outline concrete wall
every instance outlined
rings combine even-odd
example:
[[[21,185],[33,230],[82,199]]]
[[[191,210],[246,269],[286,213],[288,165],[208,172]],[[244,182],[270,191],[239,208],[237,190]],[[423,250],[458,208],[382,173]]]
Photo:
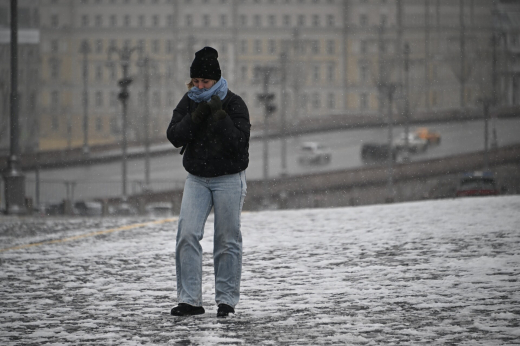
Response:
[[[419,162],[394,165],[394,192],[391,196],[387,187],[388,173],[386,166],[370,167],[316,174],[273,179],[266,182],[258,180],[248,181],[248,190],[244,210],[327,207],[333,207],[384,203],[392,201],[399,202],[438,198],[450,198],[454,196],[460,174],[467,171],[480,170],[485,166],[484,152],[478,152]],[[489,153],[489,169],[495,173],[498,185],[506,194],[520,194],[520,144],[498,149]],[[157,192],[139,196],[133,196],[130,202],[142,204],[165,201],[173,203],[174,213],[179,213],[182,197],[182,190]],[[111,203],[117,203],[115,198]]]

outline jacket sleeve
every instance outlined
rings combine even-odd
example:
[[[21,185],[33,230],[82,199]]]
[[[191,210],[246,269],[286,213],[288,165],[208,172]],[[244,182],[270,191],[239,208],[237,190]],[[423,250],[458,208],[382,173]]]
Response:
[[[248,109],[244,101],[236,94],[234,99],[227,108],[227,116],[223,119],[215,122],[211,124],[211,130],[214,134],[214,135],[219,137],[225,149],[231,153],[239,153],[249,146],[250,130],[251,127]]]
[[[186,93],[174,110],[173,115],[167,130],[167,136],[168,140],[172,143],[174,147],[178,148],[183,146],[191,142],[198,127],[191,119],[189,105],[190,107],[190,101]]]

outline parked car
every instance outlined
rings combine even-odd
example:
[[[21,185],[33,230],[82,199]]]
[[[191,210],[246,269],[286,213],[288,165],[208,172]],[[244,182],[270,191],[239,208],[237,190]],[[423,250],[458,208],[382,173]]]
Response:
[[[460,179],[456,192],[456,197],[473,196],[480,196],[499,195],[499,190],[496,183],[494,176],[492,172],[482,171],[476,171],[463,174]]]
[[[318,165],[330,163],[331,157],[331,153],[330,149],[326,146],[317,142],[304,142],[300,147],[300,153],[298,158],[298,162],[303,165],[306,164],[318,164]]]
[[[361,157],[364,162],[372,162],[387,161],[389,156],[389,148],[388,144],[374,143],[364,143],[361,148]],[[392,150],[392,158],[395,162],[397,158],[397,152],[394,147]]]
[[[408,133],[408,151],[411,153],[417,153],[426,151],[428,146],[428,141],[424,139],[418,137],[413,133]],[[399,151],[403,151],[406,150],[406,134],[402,133],[398,138],[394,140],[393,144],[395,149]]]
[[[417,137],[426,140],[429,144],[433,144],[437,145],[440,144],[441,138],[441,137],[440,133],[434,131],[430,131],[428,128],[422,127],[423,128],[418,128],[414,133]]]
[[[101,202],[95,201],[78,201],[74,203],[74,211],[76,215],[85,216],[101,216],[103,212],[103,206]]]

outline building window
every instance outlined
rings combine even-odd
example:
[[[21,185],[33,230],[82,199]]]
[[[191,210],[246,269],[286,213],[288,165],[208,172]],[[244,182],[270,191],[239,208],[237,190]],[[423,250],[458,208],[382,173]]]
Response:
[[[116,27],[117,25],[117,19],[116,15],[111,15],[110,18],[110,26],[112,27]]]
[[[158,27],[159,25],[159,16],[157,15],[153,15],[152,18],[152,22],[154,27]]]
[[[205,27],[209,27],[211,23],[210,22],[210,16],[208,15],[203,15],[203,26]]]
[[[254,24],[256,27],[260,27],[261,25],[261,16],[259,15],[254,15]]]
[[[95,48],[95,52],[98,53],[98,54],[103,52],[103,40],[99,39],[97,40],[96,41]]]
[[[331,109],[335,109],[335,97],[334,93],[329,93],[328,96],[328,108]]]
[[[271,54],[275,54],[276,52],[276,41],[272,39],[270,39],[269,42],[269,53]]]
[[[333,40],[329,40],[327,43],[327,51],[329,55],[334,55],[335,53],[335,41]]]
[[[381,27],[385,27],[387,24],[387,15],[383,14],[380,17],[380,23]]]
[[[89,24],[89,17],[86,15],[82,15],[81,19],[81,23],[82,27],[87,27]]]
[[[51,78],[54,79],[60,78],[59,77],[59,64],[57,60],[53,59],[50,62]]]
[[[361,14],[360,17],[360,25],[364,27],[368,25],[368,16],[365,14]]]
[[[363,40],[361,40],[360,43],[360,53],[362,54],[366,54],[368,50],[368,46],[367,41]]]
[[[143,15],[139,15],[138,18],[138,23],[139,27],[144,27],[145,25],[145,16]]]
[[[57,14],[53,14],[52,16],[51,14],[51,18],[50,23],[51,21],[51,27],[54,28],[58,28],[59,26],[59,16]]]
[[[331,63],[327,67],[327,78],[329,82],[335,80],[335,65]]]
[[[101,132],[103,129],[102,123],[102,119],[99,115],[98,117],[96,117],[95,125],[96,129],[97,132]]]
[[[125,15],[124,18],[124,26],[126,27],[130,27],[131,23],[131,19],[130,15]]]
[[[256,39],[255,42],[255,52],[257,53],[261,53],[262,51],[262,41],[258,39]]]
[[[366,82],[368,79],[368,67],[366,65],[362,64],[359,68],[360,74],[360,81],[362,82]]]
[[[101,81],[103,77],[103,66],[101,65],[97,65],[96,67],[96,71],[95,76],[96,74],[96,80]]]
[[[97,28],[102,27],[102,16],[100,15],[96,15],[95,18],[95,24]]]
[[[318,82],[320,78],[320,66],[318,65],[314,65],[313,68],[313,80],[314,82]]]
[[[367,93],[361,93],[360,96],[360,109],[363,110],[367,110],[368,108],[368,97]]]
[[[240,15],[240,25],[244,27],[247,26],[247,16],[245,15]]]
[[[110,92],[110,107],[116,107],[117,105],[117,93],[115,91],[111,91],[113,92]]]
[[[330,27],[334,27],[335,25],[335,20],[334,15],[327,15],[327,25]]]
[[[142,39],[141,39],[137,41],[137,46],[141,52],[145,53],[145,41]]]
[[[320,94],[318,93],[313,93],[312,102],[313,108],[315,109],[319,109],[321,106]]]
[[[53,131],[57,131],[59,128],[59,122],[58,117],[56,113],[53,113],[51,120],[51,128]]]
[[[221,15],[220,18],[220,25],[223,27],[227,27],[228,24],[227,19],[227,15]]]
[[[160,44],[159,40],[153,40],[152,43],[152,52],[155,53],[159,53],[160,51]]]
[[[95,95],[95,103],[96,107],[102,107],[103,105],[103,100],[102,93],[101,91],[97,91]]]
[[[52,91],[51,94],[51,101],[50,108],[55,111],[56,110],[58,109],[59,105],[59,95],[58,91]]]
[[[249,51],[248,50],[247,40],[241,40],[240,45],[240,49],[241,53],[245,54]]]
[[[305,26],[305,16],[303,15],[299,15],[298,18],[298,26]]]
[[[284,15],[283,18],[283,25],[287,27],[291,26],[291,24],[290,15]]]
[[[185,24],[187,27],[191,27],[193,24],[193,19],[192,15],[186,15],[185,20]]]
[[[320,25],[320,19],[319,15],[313,15],[312,18],[312,23],[314,27],[319,27]]]
[[[269,26],[272,28],[276,26],[276,17],[273,15],[269,15],[268,18]]]
[[[319,54],[320,52],[320,42],[317,40],[313,40],[312,43],[312,53],[315,54]]]
[[[167,40],[166,43],[166,49],[167,53],[173,53],[173,40]]]
[[[241,73],[240,78],[242,81],[243,82],[247,81],[247,71],[248,69],[246,65],[242,65],[241,68]]]
[[[50,41],[51,51],[51,52],[56,53],[58,52],[59,48],[59,41],[54,39]]]

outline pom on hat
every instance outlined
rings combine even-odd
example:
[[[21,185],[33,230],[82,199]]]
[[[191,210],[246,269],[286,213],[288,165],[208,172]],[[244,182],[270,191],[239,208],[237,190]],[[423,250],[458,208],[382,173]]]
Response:
[[[218,52],[214,48],[210,47],[205,47],[195,53],[195,57],[190,68],[190,78],[202,78],[214,80],[218,81],[221,77],[221,72],[218,60]]]

